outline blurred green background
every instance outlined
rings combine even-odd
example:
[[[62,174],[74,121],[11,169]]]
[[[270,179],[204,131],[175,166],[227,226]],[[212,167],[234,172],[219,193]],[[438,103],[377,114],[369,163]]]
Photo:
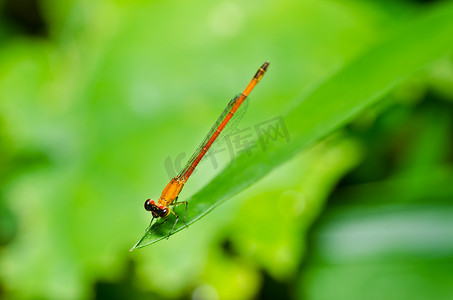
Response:
[[[265,59],[272,62],[268,73],[252,94],[248,111],[239,127],[245,129],[284,115],[302,94],[308,92],[368,49],[400,31],[410,22],[452,1],[366,0],[254,1],[99,1],[1,0],[0,11],[0,299],[453,299],[453,55],[443,56],[416,73],[374,105],[356,116],[348,125],[267,175],[260,181],[217,208],[201,220],[165,241],[129,253],[128,249],[142,236],[151,216],[142,208],[145,198],[157,199],[177,167],[175,161],[187,159],[232,96],[242,90]],[[189,197],[213,178],[231,160],[225,152],[218,166],[207,160],[190,180],[180,197]],[[364,79],[374,72],[363,65]]]

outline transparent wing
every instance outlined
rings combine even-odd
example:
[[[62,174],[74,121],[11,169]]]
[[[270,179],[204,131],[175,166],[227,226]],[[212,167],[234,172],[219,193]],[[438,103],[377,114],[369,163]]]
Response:
[[[217,120],[211,128],[208,133],[188,161],[183,169],[179,172],[178,177],[181,178],[183,177],[204,147],[214,133],[225,118],[232,107],[237,101],[240,95],[239,93],[232,99],[230,101]],[[204,157],[203,157],[202,161],[206,158],[211,151],[223,143],[224,137],[231,133],[237,126],[247,110],[248,104],[249,99],[247,97],[244,102],[234,114],[231,120],[227,124],[220,134],[208,150]]]
[[[223,130],[215,141],[210,148],[204,157],[202,158],[201,163],[206,160],[212,155],[215,155],[217,149],[222,149],[225,145],[225,138],[234,132],[240,122],[248,109],[249,101],[251,101],[247,98],[235,113],[233,117],[227,124]]]

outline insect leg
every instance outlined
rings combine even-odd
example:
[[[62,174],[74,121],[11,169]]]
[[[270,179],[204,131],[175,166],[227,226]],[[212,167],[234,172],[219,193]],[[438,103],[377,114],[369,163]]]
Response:
[[[150,222],[149,226],[145,229],[145,232],[147,232],[150,228],[151,227],[153,222],[155,218],[153,217]]]
[[[170,237],[179,219],[178,213],[177,215],[173,210],[172,210],[169,208],[168,208],[172,214],[176,216],[176,219],[174,224],[167,237],[167,239]]]
[[[186,222],[186,219],[188,206],[188,202],[186,201],[183,202],[173,203],[173,206],[181,205],[185,205],[185,212],[183,221],[187,228],[188,226]]]

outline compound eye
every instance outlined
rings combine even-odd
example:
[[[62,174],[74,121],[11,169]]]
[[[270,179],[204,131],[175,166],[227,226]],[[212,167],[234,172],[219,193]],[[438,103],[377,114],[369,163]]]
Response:
[[[160,215],[162,216],[160,217],[164,217],[167,216],[169,212],[168,209],[169,208],[163,208]]]
[[[151,211],[153,206],[152,201],[151,199],[147,199],[144,204],[144,208],[148,211]]]

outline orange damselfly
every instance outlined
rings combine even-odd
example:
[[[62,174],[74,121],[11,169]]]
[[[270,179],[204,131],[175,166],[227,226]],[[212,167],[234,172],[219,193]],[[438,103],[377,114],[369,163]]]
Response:
[[[186,205],[184,223],[187,212],[188,202],[177,202],[178,197],[183,187],[201,160],[205,155],[228,123],[232,120],[240,106],[244,103],[250,93],[264,75],[270,63],[266,61],[259,69],[245,89],[241,94],[235,97],[230,101],[205,138],[178,175],[171,180],[164,189],[156,204],[154,200],[146,199],[144,206],[146,210],[151,212],[153,217],[150,224],[150,227],[154,219],[166,218],[160,225],[167,221],[167,218],[171,212],[176,218],[175,222],[168,236],[170,236],[179,219],[179,217],[169,206]]]

